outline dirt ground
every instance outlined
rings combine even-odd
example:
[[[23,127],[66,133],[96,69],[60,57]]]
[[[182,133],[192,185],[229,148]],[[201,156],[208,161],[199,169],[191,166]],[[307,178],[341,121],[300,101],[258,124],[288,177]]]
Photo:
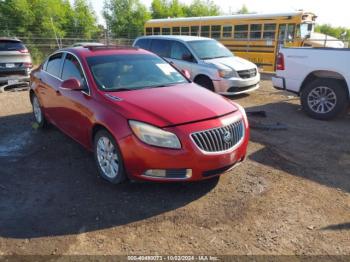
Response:
[[[263,81],[260,89],[252,94],[233,99],[243,105],[247,111],[262,110],[267,111],[267,118],[254,117],[253,121],[271,124],[279,122],[288,126],[287,130],[270,130],[252,129],[247,160],[231,172],[225,174],[218,180],[188,184],[129,183],[113,186],[98,178],[92,155],[53,127],[45,131],[35,130],[32,126],[31,108],[27,92],[7,93],[0,94],[0,255],[21,254],[143,254],[182,255],[186,254],[201,255],[250,254],[321,255],[350,254],[350,116],[330,122],[312,120],[301,112],[298,98],[273,89],[270,81]]]

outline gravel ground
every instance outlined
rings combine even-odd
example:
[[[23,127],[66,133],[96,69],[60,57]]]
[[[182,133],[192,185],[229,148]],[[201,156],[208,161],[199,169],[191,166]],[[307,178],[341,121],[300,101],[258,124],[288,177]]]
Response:
[[[270,81],[264,80],[259,90],[249,95],[232,98],[244,106],[247,111],[266,110],[267,118],[249,117],[253,127],[247,160],[241,165],[217,180],[188,184],[129,183],[113,186],[98,178],[92,155],[53,127],[45,131],[35,130],[32,126],[31,108],[27,92],[0,93],[0,255],[23,254],[160,254],[167,255],[200,254],[221,255],[229,254],[340,255],[350,255],[350,116],[329,122],[316,121],[309,118],[301,112],[298,98],[273,89]],[[288,130],[275,130],[255,129],[266,124],[273,125],[278,122]]]

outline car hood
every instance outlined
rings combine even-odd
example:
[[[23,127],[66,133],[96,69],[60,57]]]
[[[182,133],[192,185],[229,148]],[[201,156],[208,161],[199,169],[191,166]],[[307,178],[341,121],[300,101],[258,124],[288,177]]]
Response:
[[[194,84],[190,84],[184,84],[173,86],[157,88],[152,88],[130,91],[111,92],[105,93],[105,97],[115,104],[114,109],[128,119],[136,120],[152,124],[161,127],[171,126],[176,125],[200,121],[202,120],[216,118],[220,116],[225,115],[238,110],[236,106],[221,96]]]
[[[251,69],[256,68],[256,65],[249,61],[245,59],[238,57],[235,56],[233,57],[218,58],[207,60],[206,61],[206,62],[212,64],[221,69],[227,69],[224,67],[227,67],[235,71],[238,71]]]

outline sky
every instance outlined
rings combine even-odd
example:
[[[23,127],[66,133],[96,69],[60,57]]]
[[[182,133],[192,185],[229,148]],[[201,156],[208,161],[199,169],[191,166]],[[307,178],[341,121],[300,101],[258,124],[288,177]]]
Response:
[[[335,26],[341,26],[350,27],[350,19],[348,18],[349,10],[346,5],[347,1],[343,0],[334,0],[330,1],[322,0],[213,0],[214,3],[220,7],[223,13],[227,13],[234,12],[241,8],[244,4],[247,6],[249,11],[253,12],[262,13],[288,12],[302,9],[306,11],[314,12],[318,17],[316,22],[321,24],[326,23]],[[90,0],[91,3],[98,17],[101,24],[105,24],[101,14],[104,0]],[[140,0],[145,6],[150,7],[152,0]],[[180,0],[180,2],[188,3],[189,1]]]

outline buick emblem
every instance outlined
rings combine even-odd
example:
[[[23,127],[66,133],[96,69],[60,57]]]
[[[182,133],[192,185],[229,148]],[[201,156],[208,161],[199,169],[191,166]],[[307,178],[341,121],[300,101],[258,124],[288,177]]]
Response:
[[[231,132],[226,130],[225,130],[222,135],[223,141],[227,144],[229,144],[231,141]]]

